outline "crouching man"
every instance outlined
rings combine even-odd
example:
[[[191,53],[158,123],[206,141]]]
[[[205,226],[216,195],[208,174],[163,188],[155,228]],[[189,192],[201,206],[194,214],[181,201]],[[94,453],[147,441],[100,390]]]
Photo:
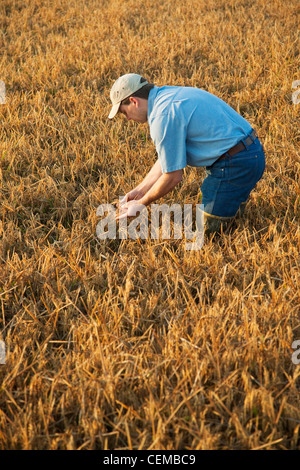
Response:
[[[244,118],[221,99],[199,88],[176,86],[167,86],[157,87],[138,74],[131,73],[122,76],[113,84],[110,95],[113,106],[109,115],[110,120],[120,113],[130,120],[142,123],[148,122],[151,137],[157,150],[158,159],[144,179],[138,186],[127,193],[120,205],[118,218],[135,215],[139,205],[147,206],[171,191],[182,179],[185,166],[206,167],[206,176],[201,187],[206,233],[219,232],[221,227],[242,211],[250,193],[262,176],[265,168],[265,158],[263,149],[256,132]]]

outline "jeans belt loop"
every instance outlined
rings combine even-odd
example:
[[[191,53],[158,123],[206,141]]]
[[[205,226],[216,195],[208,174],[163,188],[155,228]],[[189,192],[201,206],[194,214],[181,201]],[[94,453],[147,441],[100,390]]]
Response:
[[[218,160],[221,159],[234,155],[236,153],[237,153],[243,149],[235,151],[237,152],[232,153],[232,151],[242,143],[243,144],[245,149],[248,150],[248,149],[256,139],[258,136],[255,130],[253,128],[246,138],[243,139],[233,147],[226,152],[222,155],[220,156]],[[251,138],[252,142],[248,144],[246,142],[247,139]]]
[[[246,141],[246,138],[247,140],[249,136],[247,136],[247,137],[241,140],[240,142],[242,142],[246,150],[248,151],[249,146]],[[254,142],[252,141],[250,145]]]

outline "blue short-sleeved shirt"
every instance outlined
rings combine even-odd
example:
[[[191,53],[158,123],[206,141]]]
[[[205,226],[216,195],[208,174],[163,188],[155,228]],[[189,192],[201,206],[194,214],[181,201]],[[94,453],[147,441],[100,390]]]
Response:
[[[223,154],[251,132],[251,125],[239,114],[221,99],[208,92],[197,88],[169,86],[155,87],[150,92],[148,100],[148,120],[151,137],[156,147],[163,173],[166,173],[181,169],[188,165],[197,167],[210,166]]]

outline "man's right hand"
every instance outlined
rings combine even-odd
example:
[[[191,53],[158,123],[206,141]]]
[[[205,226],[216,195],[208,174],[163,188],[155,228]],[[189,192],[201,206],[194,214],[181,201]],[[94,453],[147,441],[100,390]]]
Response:
[[[144,192],[140,190],[135,188],[129,192],[120,200],[119,201],[118,207],[120,208],[128,202],[130,201],[137,200],[141,199],[144,195]]]
[[[126,203],[119,207],[119,213],[116,217],[116,220],[118,220],[129,217],[135,217],[137,214],[137,212],[142,212],[142,211],[147,208],[137,200],[138,201],[133,200]]]

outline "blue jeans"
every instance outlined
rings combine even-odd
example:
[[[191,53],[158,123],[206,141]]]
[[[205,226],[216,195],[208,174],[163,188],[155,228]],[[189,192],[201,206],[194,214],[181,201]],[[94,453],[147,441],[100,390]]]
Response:
[[[230,218],[235,216],[241,204],[247,201],[250,193],[262,176],[265,168],[265,157],[262,145],[257,137],[255,141],[240,152],[232,156],[226,153],[226,158],[219,159],[212,165],[206,168],[206,176],[201,187],[202,195],[202,203],[204,206],[204,214],[217,218]]]

